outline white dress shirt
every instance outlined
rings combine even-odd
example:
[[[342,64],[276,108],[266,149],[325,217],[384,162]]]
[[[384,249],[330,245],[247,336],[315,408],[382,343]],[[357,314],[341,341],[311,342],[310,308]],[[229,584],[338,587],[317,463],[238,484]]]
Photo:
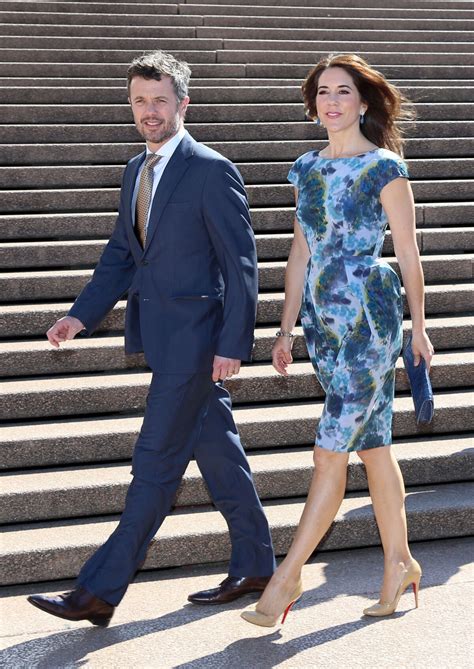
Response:
[[[156,153],[162,157],[153,168],[153,185],[152,192],[146,225],[146,231],[148,226],[151,207],[159,182],[168,163],[177,147],[187,132],[183,127],[177,133],[160,148]],[[133,193],[131,206],[132,210],[132,220],[135,225],[136,207],[140,177],[144,164],[144,160],[138,172]],[[146,151],[147,156],[153,153],[147,146]]]

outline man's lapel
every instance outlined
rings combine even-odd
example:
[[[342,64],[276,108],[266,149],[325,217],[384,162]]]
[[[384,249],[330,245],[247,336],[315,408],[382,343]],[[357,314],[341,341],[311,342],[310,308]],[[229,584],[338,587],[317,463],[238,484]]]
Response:
[[[133,204],[133,194],[139,169],[145,159],[146,151],[144,151],[136,157],[130,166],[128,175],[123,185],[124,192],[123,197],[126,204],[126,224],[130,229],[131,234],[129,236],[137,254],[141,254],[143,250],[136,236],[134,228],[135,222],[135,214]]]
[[[149,246],[155,233],[164,209],[175,188],[189,166],[188,159],[194,154],[194,141],[187,132],[173,154],[162,175],[154,196],[151,208],[145,246],[145,253]]]

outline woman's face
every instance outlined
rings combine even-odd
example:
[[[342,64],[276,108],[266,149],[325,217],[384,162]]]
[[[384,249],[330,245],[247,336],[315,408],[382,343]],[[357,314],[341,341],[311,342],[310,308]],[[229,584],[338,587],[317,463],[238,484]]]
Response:
[[[318,116],[322,124],[331,132],[338,132],[346,129],[355,124],[359,125],[359,118],[361,113],[365,113],[367,105],[363,102],[352,78],[345,69],[335,66],[327,69],[320,75],[316,96],[316,104]]]

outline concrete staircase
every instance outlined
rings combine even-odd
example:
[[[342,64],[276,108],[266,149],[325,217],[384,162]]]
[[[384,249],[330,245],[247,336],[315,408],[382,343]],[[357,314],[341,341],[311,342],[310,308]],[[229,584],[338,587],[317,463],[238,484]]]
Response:
[[[472,395],[474,332],[472,269],[474,242],[474,43],[474,11],[471,1],[393,0],[388,10],[381,0],[220,0],[217,4],[120,1],[109,3],[0,0],[0,136],[3,143],[0,167],[0,367],[3,378],[0,400],[2,473],[0,504],[4,535],[0,550],[0,585],[73,577],[86,557],[109,535],[121,511],[129,478],[131,450],[139,428],[150,375],[141,356],[124,357],[122,337],[124,302],[119,302],[93,339],[73,342],[56,352],[45,341],[44,332],[65,311],[90,275],[113,225],[121,173],[126,160],[141,150],[141,142],[132,125],[124,85],[126,64],[144,49],[164,48],[189,61],[193,74],[188,131],[237,163],[247,183],[259,253],[260,286],[255,362],[228,384],[235,402],[235,415],[272,528],[277,554],[285,554],[300,515],[312,468],[311,448],[324,397],[309,364],[302,336],[295,344],[296,361],[288,380],[277,377],[268,361],[282,306],[284,266],[291,240],[293,194],[285,176],[292,161],[305,150],[325,145],[321,130],[305,120],[299,87],[310,66],[330,51],[356,51],[369,59],[416,102],[420,122],[408,129],[407,157],[417,203],[418,238],[427,284],[426,307],[430,334],[437,351],[432,379],[436,394],[436,418],[430,427],[417,429],[402,364],[398,364],[393,443],[406,479],[410,537],[415,541],[472,534],[472,475],[474,417]],[[149,552],[145,569],[226,560],[230,551],[225,524],[213,508],[194,462],[189,465],[175,505]],[[379,544],[362,465],[355,456],[350,462],[347,497],[321,548],[326,550]],[[383,252],[397,268],[389,233]]]

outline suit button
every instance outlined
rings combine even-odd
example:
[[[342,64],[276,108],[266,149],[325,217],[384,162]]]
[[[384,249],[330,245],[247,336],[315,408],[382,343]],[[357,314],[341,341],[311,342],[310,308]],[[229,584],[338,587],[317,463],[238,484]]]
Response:
[[[143,265],[141,266],[145,266],[149,264],[150,263],[146,260],[142,260],[141,264]]]

